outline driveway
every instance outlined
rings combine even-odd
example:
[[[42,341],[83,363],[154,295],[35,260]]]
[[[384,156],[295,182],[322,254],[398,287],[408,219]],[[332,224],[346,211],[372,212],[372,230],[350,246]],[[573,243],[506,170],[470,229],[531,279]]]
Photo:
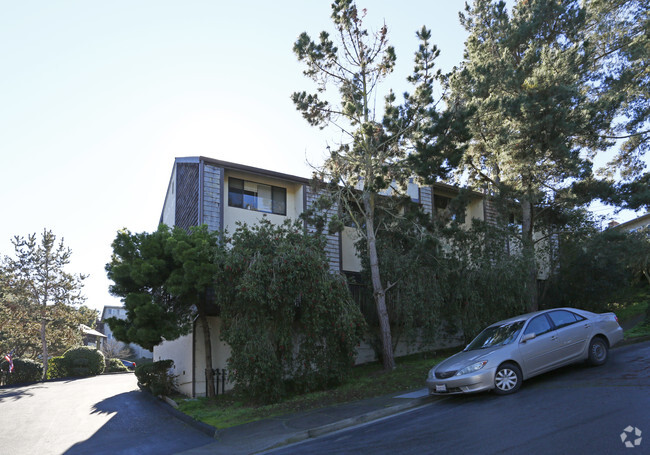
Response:
[[[88,378],[41,383],[20,387],[0,389],[0,452],[29,455],[60,454],[171,454],[210,443],[213,439],[177,419],[166,412],[153,400],[138,389],[135,376],[131,374],[113,374]]]

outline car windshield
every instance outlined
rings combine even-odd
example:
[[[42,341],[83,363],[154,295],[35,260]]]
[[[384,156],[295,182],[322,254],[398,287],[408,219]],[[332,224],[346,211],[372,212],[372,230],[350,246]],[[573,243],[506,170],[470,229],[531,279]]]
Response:
[[[519,334],[524,324],[524,321],[518,321],[489,327],[483,331],[466,347],[465,351],[469,351],[486,348],[505,345],[513,342]]]

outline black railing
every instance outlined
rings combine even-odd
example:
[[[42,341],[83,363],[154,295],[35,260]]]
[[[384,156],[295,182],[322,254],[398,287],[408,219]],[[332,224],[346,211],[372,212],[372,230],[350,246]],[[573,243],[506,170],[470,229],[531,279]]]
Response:
[[[214,381],[215,389],[215,396],[219,396],[219,385],[221,382],[221,394],[225,393],[225,387],[227,380],[228,373],[226,369],[212,369],[212,376]]]

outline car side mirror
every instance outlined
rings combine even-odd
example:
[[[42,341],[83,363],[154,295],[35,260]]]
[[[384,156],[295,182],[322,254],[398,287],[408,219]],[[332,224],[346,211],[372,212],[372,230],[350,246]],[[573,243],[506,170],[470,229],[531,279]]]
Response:
[[[526,334],[522,337],[521,342],[524,343],[530,340],[535,338],[537,336],[533,333],[528,333],[530,334]]]

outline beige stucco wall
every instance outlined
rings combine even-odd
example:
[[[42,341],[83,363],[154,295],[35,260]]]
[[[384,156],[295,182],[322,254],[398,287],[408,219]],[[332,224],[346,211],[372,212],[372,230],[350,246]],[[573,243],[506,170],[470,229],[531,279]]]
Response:
[[[472,219],[484,220],[484,205],[482,199],[473,199],[468,205],[466,209],[466,214],[465,225],[470,228],[471,226]]]
[[[445,349],[462,346],[464,341],[462,333],[458,332],[455,336],[447,334],[441,330],[441,335],[430,344],[425,345],[419,341],[408,343],[402,341],[398,342],[393,354],[397,358],[421,352],[426,352],[438,349]],[[371,362],[378,360],[376,355],[370,344],[366,341],[362,341],[356,349],[357,354],[355,358],[355,365],[358,365]]]
[[[361,260],[354,245],[360,236],[355,228],[345,226],[341,234],[342,271],[360,272],[362,268],[361,264]]]
[[[221,319],[217,317],[209,317],[212,352],[212,369],[227,369],[227,361],[231,354],[231,347],[224,342],[220,340]],[[205,370],[204,339],[201,324],[196,323],[195,340],[197,350],[195,360],[195,373],[196,377],[195,390],[196,397],[206,396]],[[234,385],[231,383],[226,383],[226,390],[230,390]],[[221,385],[218,390],[221,392]]]
[[[195,325],[194,343],[196,347],[196,352],[194,358],[194,371],[192,364],[193,358],[192,354],[193,342],[192,333],[171,341],[165,341],[154,347],[154,361],[169,359],[174,360],[174,366],[171,372],[175,375],[179,392],[188,396],[192,396],[192,377],[196,377],[194,392],[197,396],[205,396],[205,363],[203,331],[198,321]],[[220,340],[221,319],[216,317],[209,317],[212,348],[212,369],[227,369],[227,361],[231,354],[231,348],[227,344]],[[234,384],[226,383],[226,389],[230,390]]]
[[[192,396],[192,334],[183,336],[171,341],[166,341],[154,347],[153,356],[154,361],[170,359],[174,360],[173,374],[177,376],[176,380],[180,392],[185,395]]]
[[[227,170],[225,173],[224,184],[224,225],[230,235],[237,229],[236,223],[241,222],[250,225],[256,225],[264,215],[274,224],[281,224],[288,218],[297,220],[303,209],[303,186],[298,183],[289,182],[284,180],[273,179],[262,176]],[[228,177],[233,177],[259,183],[286,188],[287,206],[287,215],[285,216],[248,210],[241,208],[228,206]]]

